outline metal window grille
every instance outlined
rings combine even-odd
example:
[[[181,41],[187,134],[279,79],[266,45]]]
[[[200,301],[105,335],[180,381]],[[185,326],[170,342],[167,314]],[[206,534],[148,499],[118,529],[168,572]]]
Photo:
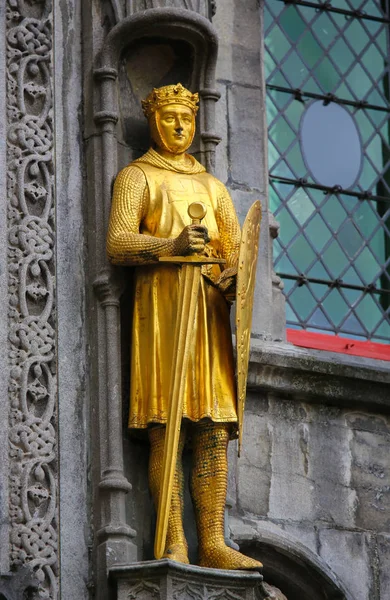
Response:
[[[381,0],[334,0],[330,1],[266,0],[264,10],[269,148],[270,206],[281,225],[281,233],[274,246],[275,270],[284,280],[287,303],[287,323],[289,327],[332,333],[348,337],[384,342],[390,339],[389,307],[390,303],[390,144],[389,29],[390,19],[389,2]],[[314,102],[344,107],[354,121],[359,135],[362,156],[358,175],[352,184],[344,188],[339,185],[324,185],[315,178],[304,156],[302,140],[302,117]]]

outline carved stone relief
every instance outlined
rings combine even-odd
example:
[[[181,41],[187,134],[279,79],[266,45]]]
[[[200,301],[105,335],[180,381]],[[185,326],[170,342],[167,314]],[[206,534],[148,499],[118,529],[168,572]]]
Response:
[[[160,589],[158,584],[142,580],[135,583],[128,591],[127,599],[131,600],[160,600]]]
[[[8,262],[9,284],[9,355],[10,373],[9,388],[10,410],[9,437],[10,459],[10,500],[11,562],[13,566],[26,565],[33,570],[38,581],[40,598],[55,599],[58,591],[57,578],[58,553],[57,541],[58,505],[57,501],[56,364],[56,349],[54,275],[54,195],[53,162],[52,25],[52,0],[24,2],[20,0],[7,0],[6,10],[7,94],[7,180],[9,247]]]

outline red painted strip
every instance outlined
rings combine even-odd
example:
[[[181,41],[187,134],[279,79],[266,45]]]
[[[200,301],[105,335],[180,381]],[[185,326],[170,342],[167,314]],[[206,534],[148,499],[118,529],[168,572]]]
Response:
[[[345,354],[390,361],[390,344],[375,343],[368,341],[361,341],[329,335],[310,332],[303,330],[297,330],[287,329],[287,340],[294,345],[302,347],[322,350]]]

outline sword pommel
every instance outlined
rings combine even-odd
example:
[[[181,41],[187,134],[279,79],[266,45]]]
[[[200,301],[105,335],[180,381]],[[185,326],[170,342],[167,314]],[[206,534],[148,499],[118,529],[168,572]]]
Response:
[[[194,225],[198,225],[202,222],[200,221],[205,217],[207,210],[207,209],[204,203],[197,201],[195,201],[190,204],[188,208],[188,213],[192,220]]]

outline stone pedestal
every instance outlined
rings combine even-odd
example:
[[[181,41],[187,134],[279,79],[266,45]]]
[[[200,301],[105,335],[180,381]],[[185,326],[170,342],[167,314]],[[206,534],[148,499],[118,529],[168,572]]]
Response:
[[[203,568],[191,565],[186,565],[163,559],[164,560],[142,562],[130,565],[119,565],[110,569],[111,582],[117,591],[116,600],[260,600],[270,597],[263,586],[263,576],[258,572],[231,571]]]

